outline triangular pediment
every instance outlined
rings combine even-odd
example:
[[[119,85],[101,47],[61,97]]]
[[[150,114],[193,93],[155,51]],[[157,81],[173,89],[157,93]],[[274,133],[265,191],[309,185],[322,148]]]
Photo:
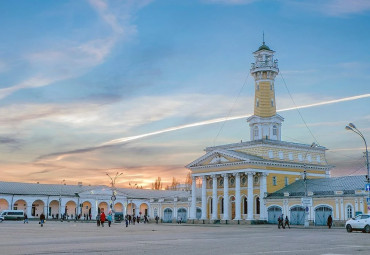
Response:
[[[241,162],[250,162],[250,155],[243,153],[230,150],[215,150],[207,153],[185,167],[189,168],[203,166],[207,166],[232,163]]]

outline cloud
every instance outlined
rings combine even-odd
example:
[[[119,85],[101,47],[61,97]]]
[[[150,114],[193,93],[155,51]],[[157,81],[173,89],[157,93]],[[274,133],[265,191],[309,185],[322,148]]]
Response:
[[[130,10],[125,10],[125,16],[127,20],[121,23],[118,20],[119,13],[113,14],[117,10],[110,7],[107,1],[97,0],[92,0],[88,2],[97,13],[100,18],[111,28],[112,32],[110,35],[104,38],[96,38],[83,43],[66,41],[42,51],[26,54],[25,57],[34,75],[29,77],[17,84],[12,86],[0,89],[0,100],[22,89],[42,87],[61,81],[78,77],[86,73],[94,67],[103,63],[105,59],[111,52],[118,41],[128,38],[136,32],[135,27],[129,24]],[[137,4],[124,5],[127,7],[135,8],[142,5],[140,0]],[[0,72],[2,70],[0,61]]]
[[[238,115],[234,116],[224,117],[197,122],[176,126],[155,131],[137,135],[124,137],[108,141],[95,146],[88,147],[76,150],[60,152],[50,154],[41,156],[42,159],[46,158],[50,158],[50,160],[57,160],[64,157],[75,154],[88,152],[97,150],[108,146],[121,144],[148,137],[171,132],[194,127],[198,127],[217,123],[222,122],[240,119],[247,118],[253,114],[245,114],[243,115]],[[318,102],[312,103],[305,105],[289,107],[282,109],[276,111],[281,112],[314,107],[332,104],[349,101],[356,100],[364,98],[369,98],[370,94],[365,94],[361,95],[338,99],[329,100]]]
[[[322,3],[322,7],[323,7],[321,10],[322,12],[332,16],[341,16],[349,14],[356,14],[365,12],[370,10],[370,1],[366,0],[329,0],[331,1],[324,2],[324,3],[320,1]]]

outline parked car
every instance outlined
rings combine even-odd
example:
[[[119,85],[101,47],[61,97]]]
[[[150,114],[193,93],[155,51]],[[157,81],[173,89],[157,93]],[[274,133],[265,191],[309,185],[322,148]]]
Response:
[[[353,230],[362,231],[368,233],[370,233],[370,214],[362,214],[358,215],[354,218],[351,219],[345,222],[347,223],[345,224],[347,232],[352,232]]]
[[[21,210],[5,210],[3,212],[2,210],[1,214],[2,220],[24,220],[24,212]]]

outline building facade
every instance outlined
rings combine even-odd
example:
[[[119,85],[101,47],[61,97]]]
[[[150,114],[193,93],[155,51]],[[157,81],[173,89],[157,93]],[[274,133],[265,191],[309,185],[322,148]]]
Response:
[[[192,171],[193,184],[197,178],[202,178],[201,196],[202,220],[219,221],[254,221],[259,220],[268,221],[268,213],[266,201],[267,194],[272,193],[300,179],[304,174],[308,178],[329,178],[332,166],[328,165],[325,156],[326,148],[315,144],[310,145],[281,141],[282,123],[285,119],[276,113],[275,86],[274,81],[279,72],[278,61],[274,59],[274,52],[264,42],[254,54],[255,61],[251,67],[250,71],[255,81],[254,115],[246,119],[250,127],[250,141],[205,148],[206,154],[186,166]],[[196,219],[196,195],[193,193],[190,217]]]

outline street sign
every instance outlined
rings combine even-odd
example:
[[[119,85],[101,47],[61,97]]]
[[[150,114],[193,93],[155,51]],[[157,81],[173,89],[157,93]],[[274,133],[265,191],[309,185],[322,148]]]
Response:
[[[370,191],[370,183],[367,183],[365,186],[365,190],[368,191]]]
[[[301,202],[303,206],[307,207],[312,206],[312,198],[308,197],[303,197],[302,199],[301,197]]]

